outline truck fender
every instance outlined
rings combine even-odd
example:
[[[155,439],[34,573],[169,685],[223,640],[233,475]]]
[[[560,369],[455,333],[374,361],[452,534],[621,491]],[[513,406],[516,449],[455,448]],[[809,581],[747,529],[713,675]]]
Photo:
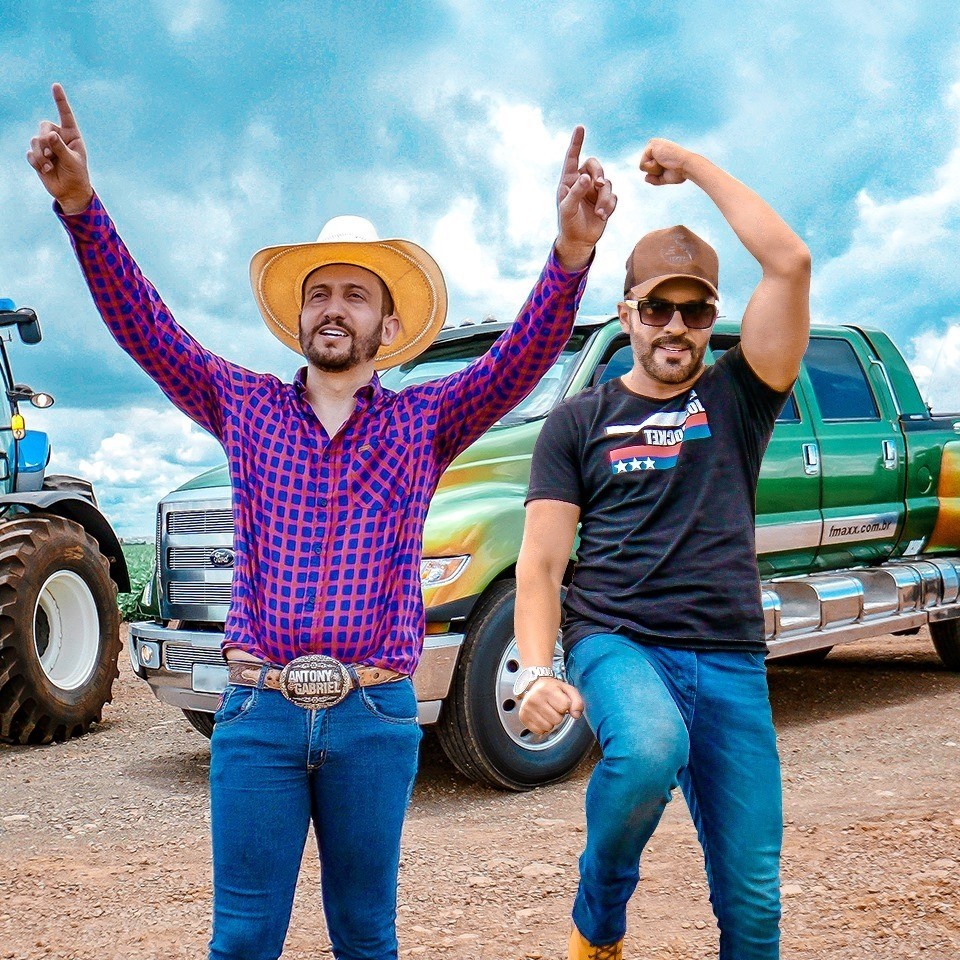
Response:
[[[128,570],[120,542],[107,519],[89,500],[73,494],[55,491],[38,491],[0,495],[0,508],[16,505],[31,513],[40,511],[55,514],[80,524],[98,543],[101,551],[110,563],[110,575],[116,584],[119,593],[128,593],[131,588]]]

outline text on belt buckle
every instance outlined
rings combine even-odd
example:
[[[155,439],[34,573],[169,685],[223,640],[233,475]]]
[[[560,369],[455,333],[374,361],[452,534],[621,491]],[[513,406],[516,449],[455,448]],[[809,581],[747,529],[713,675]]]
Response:
[[[278,682],[283,696],[291,702],[305,709],[324,709],[340,703],[352,689],[353,681],[345,665],[331,657],[323,655],[308,655],[294,659],[283,667]]]

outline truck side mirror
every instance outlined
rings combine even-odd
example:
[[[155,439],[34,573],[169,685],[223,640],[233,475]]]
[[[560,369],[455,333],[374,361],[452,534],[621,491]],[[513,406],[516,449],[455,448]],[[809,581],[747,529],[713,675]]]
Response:
[[[20,308],[16,313],[23,315],[24,319],[17,321],[18,330],[21,341],[25,344],[34,345],[40,342],[42,338],[42,333],[39,320],[35,312],[30,308]]]

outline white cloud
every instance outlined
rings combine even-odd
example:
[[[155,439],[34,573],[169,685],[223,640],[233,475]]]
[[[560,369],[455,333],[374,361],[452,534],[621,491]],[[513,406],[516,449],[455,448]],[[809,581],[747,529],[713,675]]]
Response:
[[[181,39],[189,39],[199,32],[215,28],[222,19],[223,8],[219,0],[155,0],[160,15],[167,29],[174,38]]]
[[[958,298],[957,251],[960,247],[960,82],[952,87],[945,104],[953,115],[954,145],[941,165],[930,172],[928,190],[882,201],[863,189],[857,197],[857,218],[847,250],[815,268],[813,288],[814,314],[821,319],[878,326],[887,330],[904,352],[917,377],[923,396],[937,409],[960,410],[960,395],[956,386],[960,378],[960,318],[936,316],[943,303],[955,304]],[[917,315],[927,317],[918,328]]]
[[[539,106],[511,101],[489,91],[475,90],[469,94],[475,110],[462,113],[463,92],[450,87],[429,101],[429,115],[448,119],[440,127],[444,150],[462,167],[483,173],[459,182],[459,191],[446,200],[444,211],[433,226],[428,246],[440,263],[450,288],[454,324],[467,312],[476,317],[489,314],[509,320],[522,304],[549,251],[557,231],[556,189],[571,130],[548,125]],[[605,174],[611,181],[619,203],[599,246],[590,281],[596,310],[611,310],[621,293],[625,258],[637,239],[647,231],[680,222],[690,222],[705,239],[719,246],[712,229],[720,217],[702,193],[692,186],[656,188],[646,184],[638,169],[642,145],[621,156],[601,157]],[[414,223],[424,212],[417,207],[418,196],[391,188],[392,176],[383,175],[380,191],[408,211],[402,215]],[[588,129],[581,162],[598,151]]]
[[[221,447],[215,439],[173,408],[132,407],[111,412],[108,419],[95,410],[80,411],[52,409],[31,417],[30,427],[47,431],[52,440],[53,456],[47,472],[80,476],[93,482],[102,508],[121,536],[144,535],[152,530],[157,503],[161,497],[201,472],[224,461]]]
[[[446,280],[449,286],[472,300],[487,298],[493,301],[515,300],[525,295],[525,281],[510,280],[503,277],[498,266],[495,248],[481,242],[479,235],[481,229],[479,205],[475,198],[459,197],[452,202],[449,211],[436,223],[429,246],[442,261]]]
[[[952,413],[960,412],[960,326],[960,317],[952,317],[947,321],[949,325],[945,331],[927,330],[912,339],[907,349],[907,356],[922,396],[935,412]]]

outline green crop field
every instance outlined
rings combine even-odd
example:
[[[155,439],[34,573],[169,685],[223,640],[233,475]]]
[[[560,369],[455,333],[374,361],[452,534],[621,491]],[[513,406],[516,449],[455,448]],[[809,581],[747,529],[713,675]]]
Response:
[[[139,601],[143,589],[152,572],[155,550],[154,544],[123,544],[123,552],[127,563],[132,588],[130,593],[120,594],[117,599],[124,620],[131,621],[142,615]]]

